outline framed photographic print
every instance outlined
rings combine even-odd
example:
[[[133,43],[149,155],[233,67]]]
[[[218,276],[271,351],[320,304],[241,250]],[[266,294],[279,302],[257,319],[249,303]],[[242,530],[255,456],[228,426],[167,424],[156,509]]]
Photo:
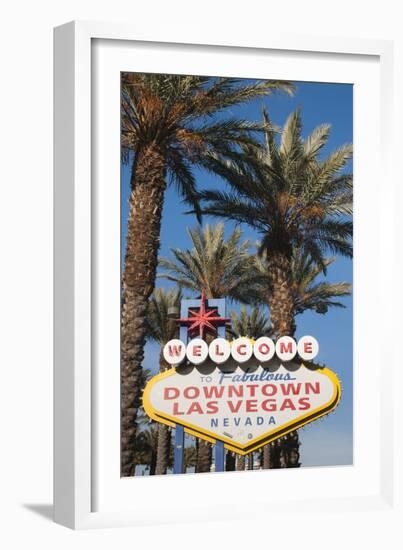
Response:
[[[382,375],[385,364],[393,365],[393,350],[384,345],[384,328],[394,282],[394,271],[384,269],[382,259],[393,253],[388,207],[393,201],[392,178],[379,178],[390,170],[392,48],[389,42],[272,36],[259,43],[251,39],[190,41],[185,37],[148,37],[124,25],[70,23],[55,29],[55,521],[74,528],[186,521],[260,516],[285,507],[292,514],[306,498],[315,507],[381,509],[392,501],[392,434],[389,421],[395,409]]]

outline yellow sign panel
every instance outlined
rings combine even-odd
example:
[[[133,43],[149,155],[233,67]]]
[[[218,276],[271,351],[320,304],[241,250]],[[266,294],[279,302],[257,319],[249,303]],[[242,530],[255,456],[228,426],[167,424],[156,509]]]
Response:
[[[173,427],[177,424],[183,425],[187,433],[210,442],[222,441],[226,448],[239,454],[244,455],[309,423],[327,414],[336,408],[340,400],[341,390],[338,378],[332,371],[326,368],[311,368],[304,365],[288,364],[286,369],[282,364],[274,372],[250,362],[246,365],[233,368],[218,367],[211,363],[198,368],[173,368],[154,377],[147,383],[143,396],[144,408],[149,417],[156,421]]]

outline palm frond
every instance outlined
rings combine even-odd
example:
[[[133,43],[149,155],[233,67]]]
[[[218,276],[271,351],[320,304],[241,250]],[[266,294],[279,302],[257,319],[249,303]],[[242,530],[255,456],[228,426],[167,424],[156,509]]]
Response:
[[[177,325],[174,320],[169,317],[169,308],[180,308],[180,304],[182,296],[182,292],[180,288],[165,290],[157,287],[154,292],[149,301],[148,305],[146,322],[147,324],[147,334],[149,338],[157,342],[162,346],[177,335],[178,329]]]
[[[257,146],[258,142],[253,134],[264,131],[265,124],[230,117],[211,122],[211,116],[229,108],[278,91],[292,93],[294,89],[293,83],[283,81],[249,81],[233,78],[215,78],[202,76],[132,73],[122,73],[121,86],[121,119],[122,153],[124,159],[128,160],[131,151],[136,153],[151,144],[158,145],[165,154],[167,173],[170,182],[176,185],[181,196],[193,209],[200,221],[200,213],[197,200],[195,179],[193,173],[193,165],[204,166],[204,158],[212,153],[225,158],[231,158],[239,153],[239,148],[243,146]]]
[[[232,310],[230,314],[231,320],[231,325],[230,334],[236,337],[240,337],[242,336],[256,339],[262,336],[270,336],[272,333],[272,328],[270,324],[268,316],[263,313],[261,307],[254,307],[249,311],[244,305],[238,314]]]
[[[310,162],[314,161],[321,150],[326,144],[330,136],[331,124],[323,124],[314,129],[312,133],[308,137],[304,143],[304,154],[307,160]]]
[[[322,265],[316,261],[302,249],[294,249],[291,264],[291,277],[290,281],[294,302],[294,315],[298,315],[310,310],[320,313],[325,313],[330,307],[345,307],[344,303],[334,298],[341,298],[351,295],[351,285],[346,282],[341,282],[331,283],[323,280],[324,271],[335,262],[335,257],[322,258]],[[256,294],[255,303],[268,305],[270,298],[270,288],[271,282],[268,270],[267,256],[264,252],[263,255],[255,257],[256,268],[260,274],[260,280],[255,283],[254,290]],[[257,243],[258,248],[261,243]]]
[[[231,219],[241,224],[247,224],[261,233],[260,253],[265,251],[284,255],[290,258],[294,248],[301,248],[324,273],[327,267],[324,259],[327,251],[350,257],[352,253],[352,176],[342,172],[352,155],[352,145],[341,146],[322,160],[318,156],[328,139],[331,125],[325,124],[315,129],[306,140],[302,140],[302,117],[298,109],[288,117],[282,132],[279,146],[267,111],[263,110],[263,116],[265,143],[258,146],[242,146],[242,154],[229,160],[218,156],[208,156],[205,163],[228,183],[229,190],[204,190],[198,193],[202,212],[213,216]]]
[[[193,247],[187,250],[171,249],[172,259],[160,258],[159,263],[160,270],[158,276],[177,283],[183,287],[190,289],[198,296],[203,288],[208,298],[219,298],[225,296],[248,303],[251,299],[251,294],[257,273],[250,252],[250,242],[246,240],[242,241],[242,231],[238,228],[233,230],[226,239],[224,231],[223,223],[215,225],[206,225],[203,229],[199,226],[187,230]]]

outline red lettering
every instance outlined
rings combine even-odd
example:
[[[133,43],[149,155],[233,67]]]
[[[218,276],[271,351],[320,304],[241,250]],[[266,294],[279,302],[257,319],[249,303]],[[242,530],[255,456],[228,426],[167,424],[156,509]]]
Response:
[[[177,398],[180,394],[180,392],[178,388],[170,387],[165,387],[164,390],[163,398],[164,400],[173,399]]]
[[[169,355],[172,357],[175,356],[179,357],[180,356],[182,351],[182,347],[181,345],[177,346],[175,345],[173,346],[169,345],[168,348]]]
[[[312,351],[312,342],[304,342],[304,352],[307,353],[312,353],[313,349]]]
[[[203,390],[205,397],[209,399],[213,397],[217,398],[221,398],[225,389],[223,385],[218,388],[217,386],[203,386]]]
[[[193,402],[190,406],[187,414],[190,414],[194,412],[201,414],[203,414],[203,411],[201,405],[197,402]]]
[[[310,383],[306,383],[305,386],[305,393],[307,394],[311,393],[318,394],[320,393],[320,384],[319,382],[315,382],[315,384]]]
[[[293,343],[290,341],[286,343],[282,341],[280,343],[280,352],[283,353],[292,353],[293,350],[292,345]]]
[[[280,387],[283,395],[291,395],[289,394],[297,395],[300,393],[301,387],[301,383],[295,384],[289,383],[291,384],[284,385],[286,384],[280,384]]]
[[[270,352],[270,347],[267,343],[263,343],[258,346],[258,351],[263,354],[269,354]]]
[[[213,414],[218,412],[218,406],[217,401],[210,401],[206,403],[207,410],[207,414]]]
[[[250,384],[245,386],[248,388],[250,388],[250,395],[251,397],[255,397],[256,393],[255,390],[260,386],[257,384]]]
[[[223,356],[224,354],[224,352],[222,352],[218,344],[216,344],[215,348],[215,352],[217,356]]]
[[[199,388],[198,388],[194,386],[190,386],[185,388],[183,393],[185,398],[190,399],[194,399],[199,396],[200,392]]]
[[[277,411],[276,402],[274,399],[267,399],[262,402],[261,406],[263,410],[268,412]]]
[[[310,405],[309,398],[307,397],[303,398],[300,398],[298,402],[299,404],[299,410],[306,410],[310,408]]]
[[[228,387],[228,397],[232,398],[235,394],[236,397],[243,397],[243,385],[235,386],[231,385],[229,386]]]
[[[284,400],[280,408],[280,411],[282,411],[286,409],[296,410],[296,408],[292,400],[288,398]]]
[[[201,349],[202,349],[200,345],[193,345],[192,350],[192,355],[196,357],[200,357],[201,355]]]
[[[245,344],[241,344],[237,346],[237,351],[239,354],[240,355],[246,355],[246,352],[241,352],[241,349],[245,349],[246,347],[246,345]]]
[[[173,415],[176,416],[183,415],[184,413],[184,412],[179,410],[179,406],[178,402],[174,402],[173,405]]]
[[[233,413],[237,413],[239,410],[242,404],[242,400],[238,400],[235,406],[234,403],[230,401],[227,401],[228,406],[231,412]]]
[[[266,384],[262,386],[262,394],[266,396],[271,396],[276,394],[277,392],[277,386],[272,384]]]
[[[257,400],[247,400],[246,403],[246,412],[257,412]]]

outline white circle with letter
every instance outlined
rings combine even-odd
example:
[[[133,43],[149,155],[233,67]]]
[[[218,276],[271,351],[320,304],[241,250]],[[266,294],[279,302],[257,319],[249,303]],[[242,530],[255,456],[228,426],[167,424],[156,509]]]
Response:
[[[255,341],[254,346],[254,354],[257,359],[261,362],[266,362],[273,358],[275,351],[275,345],[272,339],[266,336],[262,336]]]
[[[304,360],[313,360],[317,355],[319,351],[319,345],[317,340],[312,336],[307,335],[300,338],[298,342],[298,353],[300,357]]]
[[[177,339],[173,339],[166,343],[163,349],[163,356],[166,362],[171,365],[175,364],[179,364],[185,358],[186,352],[186,346],[181,340]]]
[[[189,361],[194,364],[199,364],[203,363],[206,359],[208,355],[208,347],[207,343],[203,340],[199,338],[196,338],[190,341],[187,347],[186,354]]]
[[[216,338],[210,343],[209,348],[209,353],[210,357],[215,363],[219,364],[223,363],[229,359],[231,352],[231,348],[230,344],[226,339],[222,338]]]
[[[292,360],[295,356],[297,351],[297,345],[295,341],[292,337],[286,336],[282,336],[277,340],[276,345],[276,353],[279,359],[283,361],[288,361]]]
[[[232,342],[231,348],[231,352],[233,359],[239,363],[243,363],[247,361],[252,357],[253,351],[253,347],[252,343],[250,339],[245,337],[240,337]]]

